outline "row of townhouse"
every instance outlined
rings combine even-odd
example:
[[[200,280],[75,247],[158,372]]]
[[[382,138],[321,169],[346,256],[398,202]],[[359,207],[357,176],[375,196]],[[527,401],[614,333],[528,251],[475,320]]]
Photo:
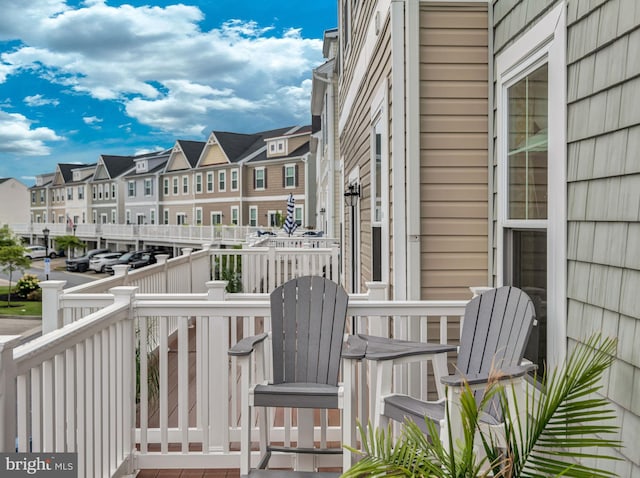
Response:
[[[58,164],[54,173],[39,175],[34,186],[30,188],[30,219],[32,223],[66,223],[70,226],[86,223],[107,224],[224,225],[276,226],[286,212],[286,202],[290,194],[295,198],[295,220],[300,225],[314,227],[316,218],[306,213],[308,203],[315,204],[315,196],[310,200],[305,192],[314,190],[307,178],[314,178],[313,164],[308,161],[311,127],[288,127],[252,134],[246,134],[212,131],[206,142],[179,140],[168,150],[134,156],[101,155],[95,164]]]
[[[635,0],[476,0],[458,1],[418,0],[338,0],[339,28],[326,31],[324,41],[325,63],[314,70],[311,107],[315,125],[311,156],[317,161],[317,211],[324,227],[342,236],[345,282],[356,293],[369,281],[388,282],[392,299],[461,299],[470,297],[469,286],[515,285],[525,290],[535,302],[538,322],[525,356],[539,364],[560,364],[571,348],[595,331],[619,338],[617,356],[602,389],[616,410],[623,446],[608,465],[622,477],[640,477],[640,357],[637,344],[640,339],[640,109],[640,4]]]

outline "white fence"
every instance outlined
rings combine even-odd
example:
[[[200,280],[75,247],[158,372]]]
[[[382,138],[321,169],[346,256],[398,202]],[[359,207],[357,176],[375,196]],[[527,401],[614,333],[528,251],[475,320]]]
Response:
[[[225,294],[225,282],[209,282],[207,294],[167,295],[133,294],[134,288],[117,286],[107,294],[94,296],[104,306],[98,311],[26,345],[16,347],[16,340],[0,337],[0,428],[3,432],[2,451],[11,451],[17,435],[19,450],[79,452],[79,477],[109,477],[128,472],[133,466],[133,453],[137,468],[233,468],[239,466],[239,456],[231,445],[239,440],[239,388],[235,360],[227,356],[228,348],[242,337],[269,327],[270,308],[267,294]],[[370,294],[351,296],[348,312],[349,328],[353,317],[360,332],[441,342],[455,341],[465,301],[396,302],[383,300],[384,290],[372,287]],[[419,364],[417,369],[400,369],[397,373],[400,389],[430,393],[426,374]],[[273,422],[272,438],[285,442],[296,440],[297,430],[286,417],[283,423]],[[361,389],[356,416],[365,421],[368,416],[367,391]],[[328,440],[340,440],[339,427],[330,425],[326,431]],[[135,351],[155,349],[149,346],[147,329],[159,345],[150,355]],[[142,384],[157,384],[136,391],[136,375]],[[149,367],[149,360],[157,361],[157,367]],[[152,401],[153,391],[157,391],[157,402]],[[17,376],[17,390],[11,386]]]

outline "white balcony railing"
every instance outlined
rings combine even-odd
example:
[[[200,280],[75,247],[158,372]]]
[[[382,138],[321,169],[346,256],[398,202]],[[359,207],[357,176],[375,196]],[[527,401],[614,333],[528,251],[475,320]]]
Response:
[[[0,409],[1,451],[11,451],[17,435],[18,450],[36,452],[63,451],[79,453],[79,477],[109,477],[129,473],[134,468],[233,468],[239,466],[239,456],[232,445],[239,440],[239,393],[236,363],[226,355],[229,347],[242,337],[269,328],[270,305],[267,294],[226,294],[224,281],[210,281],[206,294],[143,294],[135,287],[122,286],[92,297],[101,309],[20,347],[14,338],[0,337]],[[384,335],[449,343],[456,340],[466,301],[429,301],[401,302],[381,300],[385,293],[379,284],[370,284],[370,293],[350,297],[348,324],[354,318],[359,331],[376,335]],[[400,390],[411,390],[425,396],[430,393],[425,370],[400,368],[396,375]],[[291,418],[272,422],[271,437],[281,441],[296,441],[297,431]],[[360,391],[356,416],[365,422],[368,417],[367,390]],[[143,386],[136,394],[136,375],[142,384],[150,383],[151,361],[157,362],[157,389]],[[341,440],[337,426],[329,426],[325,431],[327,440]],[[62,301],[61,307],[80,305],[79,293]],[[152,390],[158,391],[157,403],[150,398]]]

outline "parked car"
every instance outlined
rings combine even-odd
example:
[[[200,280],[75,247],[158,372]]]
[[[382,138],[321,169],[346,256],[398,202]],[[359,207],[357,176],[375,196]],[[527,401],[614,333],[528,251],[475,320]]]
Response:
[[[98,254],[110,252],[109,249],[93,249],[88,251],[85,255],[79,257],[67,259],[66,262],[66,270],[73,272],[84,272],[88,270],[91,258]]]
[[[133,251],[124,254],[117,260],[113,264],[105,265],[105,272],[113,275],[114,271],[113,266],[118,265],[129,265],[129,269],[136,269],[156,262],[155,253],[151,251]]]
[[[107,253],[103,253],[97,254],[90,259],[89,264],[89,268],[97,273],[105,272],[105,266],[115,263],[123,254],[120,252],[111,252]]]
[[[35,245],[25,246],[24,256],[30,259],[43,258],[48,257],[53,259],[57,257],[56,251],[52,250],[47,251],[47,249],[43,246]]]

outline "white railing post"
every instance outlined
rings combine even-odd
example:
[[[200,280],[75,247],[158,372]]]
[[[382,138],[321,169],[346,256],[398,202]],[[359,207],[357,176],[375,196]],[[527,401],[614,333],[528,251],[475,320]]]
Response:
[[[123,344],[122,371],[123,397],[128,397],[127,402],[122,404],[122,416],[123,422],[122,437],[118,440],[121,448],[119,452],[124,456],[127,463],[126,472],[130,474],[134,472],[134,461],[131,454],[135,444],[135,435],[136,425],[135,421],[136,377],[136,360],[135,356],[136,340],[133,306],[135,295],[139,288],[135,286],[118,286],[108,290],[114,297],[114,304],[129,304],[129,312],[123,328]]]
[[[66,281],[52,280],[40,282],[40,286],[42,290],[42,333],[43,335],[58,329],[62,326],[62,319],[60,305],[60,297],[63,292],[63,288],[66,284]]]
[[[167,262],[169,258],[169,254],[157,254],[156,259],[157,263],[163,266],[163,270],[162,274],[163,280],[161,280],[164,289],[158,292],[164,293],[168,293],[169,289],[168,284],[169,284],[168,273],[168,266]]]
[[[389,321],[388,317],[370,316],[368,319],[368,333],[371,335],[383,337],[389,337]],[[388,300],[388,284],[383,282],[366,282],[365,285],[368,290],[368,296],[369,300],[373,301]]]
[[[268,248],[267,258],[268,272],[267,282],[266,286],[265,291],[269,292],[273,290],[277,286],[278,282],[276,279],[276,248],[270,244]]]
[[[331,248],[331,258],[327,277],[336,282],[340,283],[340,266],[339,259],[340,249],[338,245],[333,245]]]
[[[16,419],[17,411],[16,406],[17,400],[16,377],[16,367],[13,358],[13,349],[20,344],[20,336],[14,335],[10,336],[0,336],[0,452],[7,453],[14,453],[16,450]]]
[[[229,452],[229,394],[228,385],[229,379],[227,367],[218,365],[228,363],[228,325],[226,318],[218,316],[208,318],[208,336],[203,334],[202,337],[205,343],[200,357],[206,361],[202,363],[202,371],[208,371],[208,377],[205,377],[205,382],[208,381],[208,388],[204,388],[201,392],[205,392],[204,398],[209,398],[198,402],[208,404],[208,411],[203,412],[209,415],[204,423],[209,423],[209,450]],[[227,281],[208,281],[206,285],[208,292],[208,301],[224,301],[226,297],[226,291]],[[209,355],[207,360],[205,356],[207,350]]]
[[[190,257],[189,258],[188,275],[189,283],[188,281],[188,286],[186,290],[190,293],[193,292],[192,284],[193,270],[192,258],[191,255],[193,251],[193,248],[183,248],[181,249],[182,255]]]
[[[121,277],[127,275],[128,270],[129,266],[125,264],[120,264],[116,265],[113,265],[114,277]]]

